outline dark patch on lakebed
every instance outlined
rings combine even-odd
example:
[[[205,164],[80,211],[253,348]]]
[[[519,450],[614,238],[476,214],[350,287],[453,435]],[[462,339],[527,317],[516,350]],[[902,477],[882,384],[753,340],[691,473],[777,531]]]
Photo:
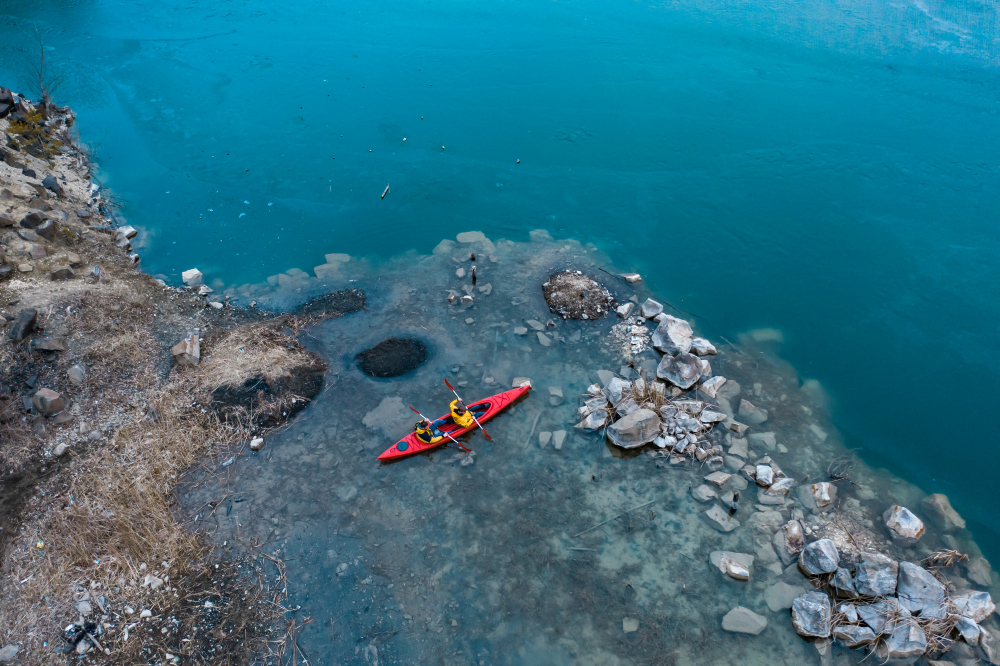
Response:
[[[392,337],[379,343],[373,347],[358,354],[355,358],[358,362],[361,369],[367,375],[378,378],[385,378],[398,377],[413,371],[425,362],[428,354],[426,345],[418,340],[407,338],[398,338]]]

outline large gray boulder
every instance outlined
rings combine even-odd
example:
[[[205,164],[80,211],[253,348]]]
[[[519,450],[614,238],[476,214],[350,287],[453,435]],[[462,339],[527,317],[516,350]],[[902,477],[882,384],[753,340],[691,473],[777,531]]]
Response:
[[[888,556],[878,553],[863,553],[861,561],[855,566],[854,585],[859,595],[875,597],[890,596],[895,595],[898,573],[898,564]]]
[[[825,593],[818,591],[814,591],[800,596],[793,601],[791,610],[793,626],[800,636],[808,637],[827,638],[831,632],[831,606],[829,597]]]
[[[871,643],[875,641],[876,637],[873,631],[868,627],[860,625],[840,625],[833,629],[833,638],[839,641],[849,648],[857,648]]]
[[[687,321],[664,314],[660,314],[655,318],[659,323],[652,335],[651,340],[653,347],[667,355],[672,355],[689,352],[691,348],[693,332],[691,326]]]
[[[702,367],[698,357],[686,352],[681,352],[674,356],[664,355],[661,360],[656,372],[657,377],[668,381],[681,389],[689,389],[701,379]]]
[[[989,593],[981,591],[972,591],[951,597],[950,601],[952,610],[954,613],[971,618],[977,622],[981,622],[995,611],[995,606]]]
[[[888,658],[893,659],[907,659],[921,656],[927,650],[927,638],[924,632],[913,620],[899,623],[892,632],[887,642]]]
[[[833,541],[829,539],[821,539],[805,546],[799,556],[799,567],[805,574],[815,576],[834,572],[838,569],[839,554]]]
[[[607,434],[613,443],[623,448],[635,448],[651,442],[660,434],[659,417],[656,413],[648,409],[642,408],[631,413],[608,427]]]
[[[612,406],[617,407],[623,398],[623,391],[631,386],[630,382],[618,377],[615,377],[610,380],[602,391],[605,396]]]
[[[947,615],[945,586],[934,577],[930,572],[915,564],[908,562],[900,562],[896,591],[900,605],[906,608],[914,615],[918,614],[922,617],[945,618]]]

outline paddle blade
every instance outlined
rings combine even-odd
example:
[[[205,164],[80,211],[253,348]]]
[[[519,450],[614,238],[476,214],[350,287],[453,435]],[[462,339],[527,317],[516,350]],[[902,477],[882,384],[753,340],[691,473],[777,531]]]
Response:
[[[419,415],[420,415],[420,412],[412,407],[408,405],[409,408],[413,411]]]
[[[454,392],[455,390],[451,385],[447,379],[446,377],[444,380],[444,381],[448,388]]]

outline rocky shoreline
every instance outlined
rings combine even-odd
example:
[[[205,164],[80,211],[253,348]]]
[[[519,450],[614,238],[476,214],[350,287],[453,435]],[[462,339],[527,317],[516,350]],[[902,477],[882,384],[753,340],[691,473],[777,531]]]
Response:
[[[71,109],[29,100],[0,87],[0,551],[3,566],[0,599],[0,662],[27,664],[65,663],[69,655],[83,655],[94,663],[179,663],[183,660],[242,663],[283,652],[284,615],[279,602],[284,591],[263,568],[279,566],[253,550],[212,547],[201,535],[202,515],[186,517],[177,511],[173,488],[193,466],[260,449],[271,429],[293,418],[322,388],[326,362],[298,345],[294,333],[306,324],[365,307],[361,292],[331,293],[287,314],[235,307],[189,276],[190,285],[174,288],[139,271],[140,256],[132,249],[138,232],[122,220],[92,177],[88,155],[76,139]]]
[[[690,322],[664,313],[664,305],[650,298],[640,305],[629,302],[615,308],[629,337],[624,356],[632,360],[617,373],[598,369],[595,382],[581,398],[576,429],[603,434],[612,446],[646,453],[689,475],[692,497],[708,507],[701,513],[707,523],[724,534],[745,528],[738,515],[760,534],[755,553],[713,551],[709,563],[733,581],[746,582],[755,576],[754,563],[778,579],[763,592],[769,610],[790,609],[793,629],[827,658],[832,641],[895,663],[911,663],[922,656],[931,664],[1000,663],[1000,634],[989,589],[994,587],[992,568],[982,556],[967,556],[952,534],[966,525],[944,494],[927,495],[914,509],[930,521],[931,529],[910,508],[882,499],[852,479],[853,460],[831,461],[824,479],[796,478],[797,458],[769,427],[771,416],[764,404],[776,402],[770,386],[755,382],[751,392],[713,370],[710,360],[719,353],[713,344],[694,335]],[[768,618],[738,605],[720,619],[724,631],[755,635],[766,629]],[[826,440],[826,433],[818,425],[808,426],[815,439]],[[787,472],[770,455],[786,460]]]

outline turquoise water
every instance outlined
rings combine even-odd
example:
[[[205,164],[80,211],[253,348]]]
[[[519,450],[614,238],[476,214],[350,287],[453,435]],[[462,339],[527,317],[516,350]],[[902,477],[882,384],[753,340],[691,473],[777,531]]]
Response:
[[[310,272],[331,251],[383,260],[413,250],[425,253],[454,233],[478,228],[492,238],[525,239],[532,228],[598,245],[619,268],[641,272],[648,288],[695,315],[701,331],[716,340],[763,326],[783,332],[781,356],[827,391],[830,413],[848,446],[928,492],[946,492],[991,560],[1000,556],[1000,524],[991,503],[1000,456],[991,416],[998,396],[997,224],[1000,219],[999,28],[996,5],[953,2],[676,2],[327,3],[197,2],[111,2],[1,2],[0,77],[27,90],[39,27],[53,71],[63,79],[56,97],[76,108],[82,137],[96,148],[102,182],[125,199],[124,216],[142,231],[142,266],[177,283],[181,271],[196,265],[219,286],[258,283],[294,267]]]

